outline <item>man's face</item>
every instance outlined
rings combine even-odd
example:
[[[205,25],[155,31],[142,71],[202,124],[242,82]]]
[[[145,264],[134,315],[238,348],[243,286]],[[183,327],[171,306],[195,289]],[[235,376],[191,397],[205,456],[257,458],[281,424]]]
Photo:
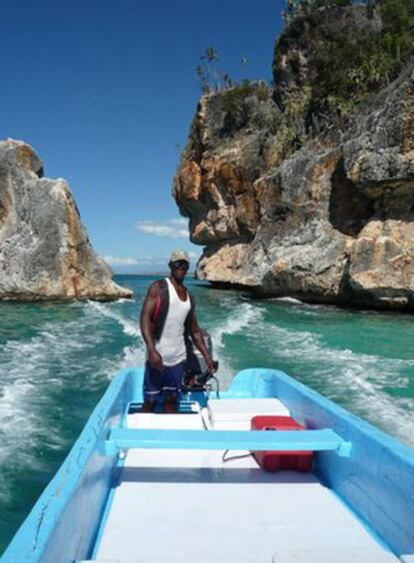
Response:
[[[170,267],[172,275],[178,280],[183,280],[185,276],[187,273],[189,267],[189,263],[185,260],[179,260],[174,262],[170,263]]]

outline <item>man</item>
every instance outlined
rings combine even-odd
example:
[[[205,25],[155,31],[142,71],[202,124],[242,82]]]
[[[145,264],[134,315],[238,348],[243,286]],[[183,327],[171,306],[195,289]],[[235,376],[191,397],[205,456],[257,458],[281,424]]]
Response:
[[[170,277],[157,281],[149,287],[141,312],[140,324],[141,332],[147,348],[147,358],[144,377],[144,397],[143,412],[152,412],[160,395],[164,395],[164,411],[170,413],[177,412],[178,398],[186,368],[186,349],[185,336],[191,336],[194,342],[206,361],[209,371],[216,372],[216,365],[212,360],[205,344],[202,332],[196,318],[194,300],[183,284],[186,275],[189,267],[189,258],[187,252],[180,250],[175,250],[169,258]]]

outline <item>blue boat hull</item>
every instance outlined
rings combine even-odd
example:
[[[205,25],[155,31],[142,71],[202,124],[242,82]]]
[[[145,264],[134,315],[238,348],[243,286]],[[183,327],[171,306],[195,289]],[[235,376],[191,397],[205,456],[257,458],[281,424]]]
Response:
[[[316,473],[339,496],[385,545],[398,555],[414,554],[414,451],[405,446],[278,370],[254,368],[242,371],[233,379],[230,389],[222,394],[223,398],[257,398],[276,397],[289,408],[294,418],[311,429],[331,429],[345,441],[353,444],[350,455],[344,458],[333,451],[320,451],[316,456]],[[44,491],[1,559],[2,563],[66,563],[91,558],[119,461],[117,451],[108,449],[108,439],[111,429],[122,427],[129,403],[142,402],[143,368],[124,370],[118,373],[90,417],[83,431],[56,475]]]

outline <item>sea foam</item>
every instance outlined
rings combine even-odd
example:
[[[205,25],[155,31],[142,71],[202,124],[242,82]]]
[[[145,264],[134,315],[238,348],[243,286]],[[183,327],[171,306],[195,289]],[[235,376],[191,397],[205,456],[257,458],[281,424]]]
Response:
[[[324,395],[338,402],[369,421],[383,428],[406,443],[414,446],[414,421],[410,413],[414,408],[414,399],[405,398],[401,399],[387,392],[387,387],[402,388],[409,386],[409,377],[401,373],[402,368],[414,369],[414,360],[391,359],[373,355],[356,353],[348,349],[333,349],[324,344],[319,335],[304,331],[297,331],[267,324],[260,337],[265,342],[270,357],[274,358],[276,368],[279,360],[295,366],[294,371],[301,381],[316,388],[323,388]],[[255,338],[253,332],[250,337]]]

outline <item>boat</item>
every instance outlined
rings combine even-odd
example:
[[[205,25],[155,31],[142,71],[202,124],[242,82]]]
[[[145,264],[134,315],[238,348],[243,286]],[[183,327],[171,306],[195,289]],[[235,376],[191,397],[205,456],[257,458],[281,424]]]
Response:
[[[234,377],[229,388],[217,396],[213,389],[193,389],[182,395],[178,414],[141,413],[143,368],[121,370],[113,379],[64,462],[42,494],[3,555],[1,563],[139,563],[213,563],[349,563],[414,562],[414,451],[279,370],[255,368],[243,370]],[[295,460],[311,459],[307,467],[295,466]],[[294,426],[277,426],[277,420],[294,421]],[[289,458],[292,463],[288,468],[277,463]]]

